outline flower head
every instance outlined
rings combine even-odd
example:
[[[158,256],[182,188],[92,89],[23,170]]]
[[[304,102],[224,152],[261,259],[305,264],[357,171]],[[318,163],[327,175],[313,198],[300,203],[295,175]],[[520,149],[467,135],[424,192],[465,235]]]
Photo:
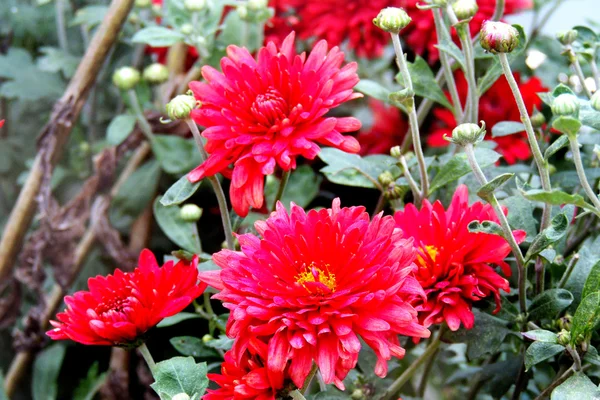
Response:
[[[360,131],[357,137],[361,147],[361,155],[374,154],[388,154],[391,148],[401,144],[408,129],[408,124],[405,117],[398,108],[386,104],[370,97],[369,102],[369,107],[372,113],[372,125],[368,130]]]
[[[373,23],[378,27],[383,30],[389,33],[397,34],[411,22],[411,19],[406,12],[402,8],[396,7],[386,7],[380,11],[376,18],[373,19]]]
[[[230,192],[234,210],[241,216],[247,215],[250,206],[260,208],[263,203],[264,176],[272,174],[277,166],[287,171],[295,168],[298,155],[313,160],[321,150],[318,144],[333,146],[348,152],[357,153],[360,149],[357,139],[342,134],[360,129],[360,122],[352,117],[345,118],[325,117],[326,112],[344,102],[362,96],[352,91],[359,79],[356,73],[357,64],[351,63],[342,67],[344,55],[336,46],[328,51],[325,40],[317,43],[308,57],[304,54],[295,54],[293,32],[284,41],[279,49],[272,42],[259,50],[255,60],[245,48],[230,45],[227,50],[228,56],[221,60],[222,73],[209,66],[202,67],[202,73],[207,82],[192,82],[190,86],[196,98],[202,102],[202,108],[192,111],[192,118],[199,124],[206,127],[202,135],[207,138],[206,150],[211,154],[204,163],[189,173],[188,178],[192,182],[222,172],[232,178]],[[233,171],[228,170],[233,163]]]
[[[67,308],[64,312],[57,314],[58,321],[49,321],[55,327],[46,334],[55,340],[70,339],[83,344],[92,345],[133,345],[147,331],[165,318],[180,312],[202,293],[206,285],[198,281],[197,257],[190,262],[180,261],[176,263],[170,261],[159,267],[153,254],[147,249],[140,254],[139,265],[132,273],[125,273],[117,268],[113,275],[95,277],[88,280],[89,291],[80,291],[64,298]]]
[[[213,297],[220,299],[231,311],[226,334],[237,339],[232,349],[238,361],[250,337],[257,337],[268,342],[267,369],[278,374],[287,368],[294,384],[301,388],[314,360],[318,366],[325,382],[343,387],[342,380],[356,364],[361,346],[359,336],[374,350],[378,359],[374,373],[384,377],[387,372],[387,360],[393,356],[402,357],[405,351],[399,344],[398,335],[428,337],[430,332],[416,322],[417,313],[405,299],[424,294],[412,275],[414,252],[411,241],[403,239],[392,218],[379,215],[370,220],[363,207],[341,208],[337,198],[330,209],[306,211],[292,203],[289,214],[280,203],[268,219],[254,224],[261,238],[248,234],[239,236],[241,251],[222,250],[212,258],[223,270],[201,273],[201,278],[221,292]]]
[[[469,222],[489,220],[497,223],[498,220],[492,207],[478,202],[468,205],[468,188],[462,184],[456,191],[449,207],[446,211],[440,201],[431,204],[426,199],[420,211],[413,204],[408,204],[404,210],[396,212],[394,217],[398,228],[402,230],[407,238],[414,238],[414,245],[418,249],[416,277],[424,289],[427,296],[425,301],[417,297],[415,304],[419,314],[419,319],[426,327],[445,321],[451,330],[457,330],[462,323],[468,330],[473,327],[472,303],[493,294],[496,301],[496,313],[500,308],[501,301],[499,290],[509,291],[509,282],[497,273],[493,266],[499,266],[505,275],[509,276],[511,272],[510,267],[504,260],[510,251],[509,245],[502,237],[490,234],[469,232],[468,228]],[[513,231],[518,242],[525,239],[525,231]]]
[[[516,28],[515,28],[509,24],[503,22],[489,21],[485,21],[482,26],[480,34],[480,43],[483,48],[488,51],[495,54],[498,53],[510,53],[515,49],[519,42],[519,33]]]

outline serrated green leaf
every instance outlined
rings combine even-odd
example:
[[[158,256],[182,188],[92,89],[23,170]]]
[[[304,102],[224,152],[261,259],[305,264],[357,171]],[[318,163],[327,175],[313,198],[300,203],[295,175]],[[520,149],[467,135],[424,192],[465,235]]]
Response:
[[[598,211],[593,206],[586,202],[582,196],[578,194],[570,194],[557,189],[550,191],[545,191],[541,189],[524,189],[517,178],[517,186],[524,197],[529,200],[543,202],[548,204],[561,206],[565,204],[570,204],[581,207],[598,215]]]
[[[189,319],[197,319],[201,316],[195,313],[185,312],[181,312],[177,314],[166,318],[157,324],[157,327],[160,328],[172,326]]]
[[[107,128],[107,142],[112,145],[118,145],[122,143],[129,135],[133,130],[136,124],[136,117],[131,115],[126,114],[122,114],[113,118]]]
[[[597,400],[600,396],[600,390],[583,372],[576,372],[576,373],[552,391],[550,399],[553,400],[571,400],[575,399],[580,400]]]
[[[473,221],[468,224],[468,228],[469,232],[474,233],[481,233],[492,234],[504,237],[503,231],[500,225],[493,221]]]
[[[191,356],[197,358],[220,358],[219,353],[213,349],[206,346],[200,338],[189,336],[181,336],[177,337],[174,337],[169,340],[172,346],[180,353],[185,356]]]
[[[183,41],[185,37],[183,34],[174,30],[158,26],[151,26],[142,29],[135,33],[131,40],[135,43],[142,43],[154,47],[167,47]]]
[[[479,197],[487,201],[489,198],[497,189],[501,187],[516,174],[512,173],[505,173],[497,176],[487,183],[478,189],[477,194]]]
[[[323,148],[318,156],[328,165],[320,170],[332,182],[349,186],[372,188],[377,188],[376,183],[379,175],[383,172],[396,167],[397,160],[392,157],[384,155],[374,155],[363,157],[356,154],[350,154],[334,148]]]
[[[430,193],[456,180],[472,171],[465,153],[459,153],[451,158],[440,170],[431,182],[430,189]],[[483,148],[475,148],[475,157],[481,167],[484,168],[493,164],[500,159],[501,155],[491,149]]]
[[[201,163],[200,155],[193,140],[189,140],[178,136],[168,135],[154,135],[152,142],[152,148],[155,155],[165,172],[179,176],[190,171]]]
[[[546,161],[553,155],[562,148],[569,145],[569,139],[567,135],[562,135],[548,147],[544,153],[544,158]]]
[[[492,128],[492,137],[501,137],[506,136],[525,131],[525,127],[523,123],[515,121],[502,121],[495,124]]]
[[[530,259],[534,256],[538,254],[552,244],[556,242],[566,235],[570,220],[564,213],[558,213],[551,221],[550,226],[540,233],[533,241],[525,257],[526,261]]]
[[[60,343],[55,343],[38,354],[33,365],[33,376],[31,386],[32,395],[34,400],[53,400],[57,398],[58,388],[57,380],[63,361],[66,350],[65,344]]]
[[[537,341],[529,346],[525,354],[525,366],[527,371],[533,366],[563,352],[565,349],[565,347],[559,344]]]
[[[172,357],[174,358],[157,363],[156,368],[152,371],[155,381],[151,386],[160,397],[161,400],[171,400],[177,394],[184,393],[193,398],[200,398],[204,393],[208,385],[207,370],[207,366],[205,362],[196,364],[193,357]]]
[[[415,59],[414,63],[407,63],[412,82],[414,92],[416,96],[427,98],[440,104],[449,109],[452,109],[452,106],[439,86],[436,81],[433,73],[427,62],[421,57],[417,55]],[[396,77],[396,80],[405,87],[408,87],[402,78],[402,74],[398,73]]]
[[[547,330],[539,329],[529,331],[521,333],[523,336],[531,340],[536,341],[550,343],[557,343],[557,337],[556,333]]]
[[[579,335],[585,336],[593,330],[597,326],[600,321],[600,292],[594,292],[583,298],[576,311],[573,317],[571,331],[571,344],[575,346]]]
[[[534,298],[528,310],[528,318],[533,321],[536,321],[544,319],[553,319],[562,311],[568,307],[573,302],[573,295],[568,290],[564,289],[554,288],[543,292]]]
[[[158,224],[168,238],[183,249],[199,255],[202,251],[199,238],[195,229],[194,222],[188,222],[183,220],[180,215],[180,207],[175,206],[167,207],[163,206],[160,202],[160,196],[154,201],[154,214]]]
[[[182,203],[191,197],[198,189],[200,187],[201,181],[192,184],[188,179],[186,174],[173,184],[165,193],[161,199],[161,204],[164,206],[169,206],[178,205]]]
[[[585,282],[582,293],[582,298],[585,298],[592,293],[600,291],[600,262],[597,262],[592,268]]]

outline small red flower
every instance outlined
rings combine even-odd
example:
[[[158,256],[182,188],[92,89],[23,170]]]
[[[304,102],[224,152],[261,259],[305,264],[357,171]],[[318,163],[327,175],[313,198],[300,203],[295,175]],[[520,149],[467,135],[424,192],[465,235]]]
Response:
[[[419,313],[419,319],[426,327],[445,321],[450,329],[456,331],[462,323],[468,330],[473,327],[474,317],[472,311],[472,303],[493,294],[496,302],[496,312],[500,310],[501,302],[499,290],[509,291],[509,282],[495,271],[492,265],[498,265],[506,276],[510,276],[511,272],[510,267],[504,260],[510,251],[509,245],[502,237],[489,234],[468,232],[468,224],[473,221],[482,221],[486,220],[499,222],[491,205],[478,202],[469,205],[467,187],[461,184],[455,192],[450,206],[446,211],[440,201],[436,201],[433,205],[425,200],[420,212],[413,204],[408,204],[404,210],[396,212],[394,217],[398,228],[402,229],[406,237],[414,239],[414,245],[418,249],[416,278],[423,287],[427,296],[426,302],[417,297],[415,305]],[[513,231],[518,242],[523,241],[526,235],[524,231]]]
[[[386,104],[378,100],[371,98],[369,101],[369,105],[372,112],[372,118],[373,122],[371,128],[367,131],[360,131],[357,137],[361,147],[361,155],[376,154],[389,154],[390,149],[394,146],[401,144],[408,128],[407,120],[398,108]]]
[[[147,331],[165,318],[180,312],[205,290],[206,284],[198,282],[197,256],[191,262],[181,261],[176,263],[169,261],[159,268],[155,257],[148,249],[141,251],[138,268],[129,274],[116,269],[113,275],[95,277],[88,280],[89,291],[80,291],[64,298],[67,308],[64,312],[57,314],[58,321],[49,321],[54,328],[46,333],[54,340],[70,339],[86,345],[126,345],[133,344]]]
[[[348,152],[357,153],[360,147],[356,138],[341,134],[358,130],[361,123],[355,118],[324,117],[328,111],[344,102],[363,96],[352,91],[359,79],[356,73],[357,63],[351,63],[341,67],[345,55],[336,47],[328,50],[325,40],[317,43],[308,57],[304,53],[297,55],[294,48],[293,32],[284,41],[279,49],[271,42],[259,50],[255,60],[245,48],[234,46],[227,47],[228,56],[221,60],[222,73],[209,66],[202,67],[202,73],[207,82],[192,82],[190,86],[196,98],[201,101],[202,107],[192,112],[192,119],[206,128],[202,134],[207,138],[206,150],[211,154],[206,161],[187,175],[192,183],[221,172],[231,177],[230,195],[234,210],[241,216],[246,216],[250,207],[261,208],[263,203],[264,176],[272,174],[277,166],[287,171],[295,168],[298,155],[313,160],[321,150],[318,144],[333,146]],[[228,169],[233,163],[233,170]]]
[[[273,373],[266,368],[267,351],[267,344],[253,337],[248,343],[248,347],[242,354],[239,363],[231,350],[226,353],[221,368],[221,374],[208,374],[209,379],[219,385],[219,389],[208,389],[202,400],[244,400],[248,399],[265,400],[274,400],[279,397],[278,392],[286,385],[284,373]]]
[[[378,359],[375,369],[376,375],[385,376],[387,372],[387,359],[404,356],[405,350],[400,346],[398,336],[428,337],[430,332],[416,322],[417,313],[405,299],[425,294],[412,276],[414,252],[411,241],[403,239],[391,216],[377,215],[371,222],[364,207],[340,208],[340,199],[335,199],[331,209],[305,211],[293,203],[289,214],[280,203],[267,220],[254,224],[262,238],[249,234],[238,236],[242,251],[223,250],[213,255],[213,260],[222,270],[201,273],[201,279],[221,291],[215,297],[231,310],[226,333],[236,340],[232,349],[239,362],[251,336],[268,342],[267,369],[273,373],[282,373],[286,368],[293,383],[298,387],[302,386],[314,361],[318,365],[325,383],[333,383],[342,389],[345,376],[356,365],[361,344],[359,337],[375,351]]]
[[[483,120],[489,128],[502,121],[521,121],[519,111],[506,78],[502,75],[480,99],[479,108],[479,120]],[[496,151],[502,154],[507,164],[513,164],[520,160],[527,160],[532,156],[525,131],[511,135],[493,138],[490,132],[485,136],[486,140],[492,140],[498,144]],[[449,144],[443,137],[444,135],[451,136],[451,132],[457,124],[451,111],[440,107],[433,110],[433,115],[435,121],[427,138],[427,145],[434,147],[441,147]],[[514,76],[519,85],[527,110],[531,115],[534,107],[539,109],[542,104],[541,99],[537,96],[537,92],[544,92],[548,90],[537,77],[532,77],[526,82],[522,82],[519,74],[515,72]],[[458,72],[455,76],[459,96],[464,106],[468,91],[468,84],[462,73]]]

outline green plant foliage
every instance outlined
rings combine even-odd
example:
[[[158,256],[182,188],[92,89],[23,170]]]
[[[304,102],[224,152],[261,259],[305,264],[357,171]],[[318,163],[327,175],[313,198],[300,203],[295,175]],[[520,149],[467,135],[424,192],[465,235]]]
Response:
[[[65,344],[57,343],[50,346],[37,355],[33,367],[32,389],[31,393],[34,400],[52,400],[57,398],[58,390],[57,380],[66,351]]]
[[[172,357],[174,358],[157,363],[153,373],[155,381],[151,386],[162,400],[170,400],[175,396],[181,393],[186,393],[191,398],[198,399],[203,395],[208,385],[207,371],[207,367],[206,363],[196,363],[193,357]]]

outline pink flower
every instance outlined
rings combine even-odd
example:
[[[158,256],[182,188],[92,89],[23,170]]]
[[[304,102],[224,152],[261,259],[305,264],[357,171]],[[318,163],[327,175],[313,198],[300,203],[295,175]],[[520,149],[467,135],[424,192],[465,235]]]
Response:
[[[245,48],[229,46],[227,50],[228,57],[221,59],[222,73],[209,66],[203,67],[202,73],[207,82],[192,82],[190,86],[196,98],[202,102],[202,108],[192,111],[192,118],[199,124],[206,127],[203,134],[207,139],[206,150],[211,154],[204,163],[189,173],[188,178],[192,183],[220,172],[232,178],[230,193],[234,210],[241,216],[246,216],[250,207],[259,208],[263,205],[264,176],[272,174],[277,166],[287,171],[295,168],[298,155],[313,160],[321,150],[318,144],[336,147],[348,152],[356,153],[361,149],[356,139],[342,134],[360,129],[360,122],[353,117],[341,118],[324,116],[328,111],[349,100],[362,96],[352,90],[359,80],[354,62],[341,67],[345,55],[336,47],[328,51],[325,40],[317,43],[308,57],[303,53],[299,55],[294,51],[294,33],[284,39],[282,47],[278,48],[271,42],[259,50],[255,60]],[[233,163],[233,171],[228,169]]]
[[[222,250],[212,258],[223,270],[201,273],[201,279],[221,291],[215,297],[231,310],[226,333],[236,341],[232,350],[239,361],[253,336],[268,342],[267,369],[273,373],[282,373],[287,367],[292,381],[298,387],[302,386],[314,360],[318,366],[325,382],[343,388],[342,380],[356,364],[361,346],[359,336],[373,349],[378,359],[374,373],[382,377],[387,374],[387,361],[393,356],[402,357],[406,351],[400,346],[398,336],[428,337],[430,332],[416,322],[417,313],[405,299],[424,294],[422,289],[412,276],[414,252],[411,241],[403,239],[391,216],[377,215],[371,222],[363,207],[340,208],[340,201],[336,198],[331,209],[312,210],[308,212],[293,204],[289,214],[280,203],[268,219],[254,224],[261,237],[248,234],[239,236],[241,251]]]

